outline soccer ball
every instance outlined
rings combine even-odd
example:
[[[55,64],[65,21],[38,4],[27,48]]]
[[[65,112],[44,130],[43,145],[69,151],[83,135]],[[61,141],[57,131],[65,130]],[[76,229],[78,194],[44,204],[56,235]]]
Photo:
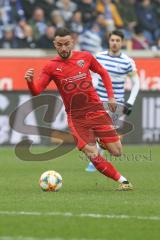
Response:
[[[51,191],[55,192],[59,190],[62,186],[62,179],[61,175],[57,172],[52,170],[48,171],[47,171],[43,173],[40,177],[39,184],[42,190],[45,191]]]

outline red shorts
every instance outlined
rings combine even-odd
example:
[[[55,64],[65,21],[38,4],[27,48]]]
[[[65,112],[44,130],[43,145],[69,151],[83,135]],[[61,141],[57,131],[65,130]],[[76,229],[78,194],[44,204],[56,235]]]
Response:
[[[112,120],[108,114],[104,111],[98,111],[96,112],[88,113],[86,117],[75,118],[68,114],[68,124],[78,149],[81,150],[87,144],[95,144],[97,139],[103,144],[101,145],[105,145],[108,143],[116,142],[120,139],[116,131],[113,126]]]

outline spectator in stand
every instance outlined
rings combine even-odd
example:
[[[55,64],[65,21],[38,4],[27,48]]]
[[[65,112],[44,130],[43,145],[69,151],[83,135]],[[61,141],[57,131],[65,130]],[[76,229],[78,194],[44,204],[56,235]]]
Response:
[[[58,1],[54,0],[37,0],[36,5],[38,7],[42,8],[44,11],[45,17],[47,21],[49,21],[51,12],[57,8],[56,6],[56,2]]]
[[[159,24],[160,22],[160,0],[153,0],[154,6],[156,10],[156,12],[158,19]],[[160,50],[160,37],[158,37],[158,40],[157,38],[153,51],[155,49],[156,50]]]
[[[95,20],[97,15],[96,10],[96,6],[94,0],[81,0],[79,1],[78,2],[78,11],[79,9],[82,13],[82,21],[84,25],[85,30],[86,29],[91,28]]]
[[[46,16],[47,20],[50,20],[47,17],[49,17],[52,10],[53,10],[57,7],[55,6],[56,0],[24,0],[22,1],[24,12],[25,10],[26,19],[29,20],[32,18],[34,9],[38,7],[44,10],[45,16]]]
[[[11,35],[11,31],[10,30],[10,34],[9,33],[8,25],[9,27],[9,25],[14,27],[18,19],[25,19],[25,14],[23,9],[22,2],[21,0],[1,0],[0,3],[0,39],[4,39],[7,37],[2,35],[4,34],[3,33],[6,35],[7,33],[7,35]],[[4,28],[5,29],[5,33],[4,32]],[[7,32],[6,30],[7,28]]]
[[[83,51],[88,51],[92,53],[93,54],[98,53],[96,52],[102,51],[102,42],[101,35],[100,30],[101,32],[99,25],[96,23],[94,23],[91,29],[86,30],[84,33],[80,35],[79,39],[80,49]]]
[[[73,39],[73,45],[74,45],[73,49],[77,51],[80,51],[80,47],[79,38],[79,34],[76,32],[72,32],[71,35]]]
[[[69,24],[69,28],[72,29],[70,30],[76,33],[81,34],[83,32],[84,28],[82,21],[82,15],[81,11],[77,10],[78,11],[75,11]]]
[[[8,25],[6,25],[4,29],[3,37],[0,40],[0,48],[7,49],[13,48],[17,48],[18,47],[15,39],[14,36],[13,26],[11,25],[6,26]]]
[[[156,9],[156,13],[159,21],[160,23],[160,0],[153,0],[154,8]]]
[[[56,29],[56,28],[52,26],[48,26],[46,30],[46,31],[45,35],[42,36],[37,43],[37,47],[39,48],[48,49],[53,49],[53,42],[54,36]]]
[[[33,30],[34,35],[34,39],[37,41],[41,38],[40,37],[44,35],[46,31],[47,25],[45,20],[45,16],[44,11],[43,9],[38,7],[34,10],[32,18],[29,22],[29,23],[31,26]]]
[[[54,10],[51,12],[51,16],[50,21],[53,26],[57,28],[64,27],[65,25],[65,23],[63,17],[61,15],[59,10]]]
[[[100,29],[100,34],[102,41],[102,48],[104,49],[108,48],[108,42],[106,41],[106,37],[108,34],[107,25],[106,20],[103,14],[98,14],[96,20],[96,22]]]
[[[59,0],[58,2],[57,0],[56,6],[59,10],[62,17],[63,16],[65,22],[69,22],[71,19],[73,15],[73,13],[77,8],[77,4],[73,2],[70,0]]]
[[[97,12],[103,14],[104,14],[108,31],[111,31],[115,29],[116,28],[122,28],[123,26],[123,21],[121,17],[115,4],[110,0],[97,0]]]
[[[104,28],[104,31],[107,30],[107,22],[105,18],[104,14],[98,14],[96,18],[97,25],[98,23],[99,25],[103,30]]]
[[[149,44],[143,33],[143,31],[139,25],[136,25],[134,28],[134,33],[132,39],[132,49],[135,50],[140,50],[149,49]]]
[[[25,14],[23,9],[22,0],[6,0],[4,1],[0,1],[0,6],[2,13],[2,21],[4,25],[7,24],[12,24],[16,23],[17,19],[25,19]]]
[[[136,0],[116,0],[116,5],[121,16],[123,20],[124,25],[122,30],[123,30],[125,37],[125,43],[127,51],[132,49],[132,36],[134,32],[134,28],[137,24],[137,18],[135,10]]]
[[[130,30],[132,32],[137,23],[137,18],[135,10],[136,0],[116,0],[116,5],[121,16],[122,17],[125,29]]]
[[[33,30],[31,26],[27,24],[24,29],[25,38],[24,41],[24,48],[29,48],[33,49],[37,47],[36,44],[36,43],[33,36]]]
[[[8,31],[4,30],[6,26],[11,25],[15,28],[14,44],[8,44],[8,46],[15,46],[15,42],[19,48],[25,47],[34,48],[36,47],[37,41],[43,48],[42,39],[44,42],[44,46],[48,46],[47,42],[50,37],[52,30],[48,30],[48,26],[52,25],[56,29],[60,27],[69,27],[73,33],[76,43],[75,45],[78,50],[82,46],[86,49],[93,44],[93,49],[90,51],[93,53],[97,47],[99,47],[107,49],[107,43],[105,40],[111,30],[119,28],[125,33],[125,48],[128,50],[138,48],[147,49],[147,42],[152,50],[159,48],[160,30],[160,0],[90,0],[0,0],[0,38],[1,44],[5,40],[7,34],[11,38],[12,33]],[[134,31],[134,27],[138,24],[141,28],[145,37],[140,32]],[[86,38],[89,34],[89,44]],[[84,41],[88,45],[84,47]],[[93,43],[94,39],[99,42]],[[22,26],[24,22],[26,26]]]
[[[15,36],[18,47],[19,48],[35,48],[36,46],[36,44],[34,40],[32,27],[30,25],[29,26],[25,20],[20,20],[16,26],[15,27]]]
[[[160,24],[158,20],[158,16],[157,16],[155,7],[154,6],[151,2],[150,0],[142,0],[142,2],[137,5],[136,10],[138,20],[139,24],[143,30],[143,33],[147,39],[150,44],[150,46],[153,46],[159,38],[160,36]]]
[[[23,20],[19,20],[15,26],[14,32],[16,40],[17,43],[19,48],[23,48],[24,44],[25,34],[25,27],[27,24],[26,20],[22,19]]]
[[[160,37],[157,41],[156,48],[158,50],[160,50]]]
[[[3,10],[0,5],[0,41],[3,37],[3,31],[4,27],[3,20]]]
[[[23,2],[22,3],[25,14],[27,20],[30,20],[32,18],[34,9],[38,6],[37,5],[38,0],[23,0]]]

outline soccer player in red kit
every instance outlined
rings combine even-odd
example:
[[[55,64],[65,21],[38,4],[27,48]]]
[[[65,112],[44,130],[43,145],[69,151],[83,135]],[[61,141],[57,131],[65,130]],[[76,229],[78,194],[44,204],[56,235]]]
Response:
[[[60,28],[56,30],[54,41],[54,46],[58,54],[56,57],[49,61],[47,65],[43,68],[39,78],[36,82],[33,80],[34,76],[34,69],[29,69],[25,75],[29,89],[33,95],[39,95],[53,79],[63,100],[68,118],[68,124],[71,132],[75,140],[78,149],[84,152],[86,156],[90,159],[98,171],[110,178],[121,183],[117,190],[131,190],[132,186],[125,177],[124,177],[114,168],[112,164],[105,159],[100,155],[96,146],[97,139],[103,146],[106,149],[114,156],[120,156],[122,152],[122,146],[118,135],[113,126],[112,121],[108,114],[104,110],[103,105],[98,96],[92,84],[92,79],[90,74],[90,70],[99,74],[103,80],[107,92],[109,97],[109,102],[108,102],[110,110],[114,112],[116,109],[116,104],[113,93],[111,80],[107,72],[89,52],[73,51],[73,40],[70,31],[65,28]]]

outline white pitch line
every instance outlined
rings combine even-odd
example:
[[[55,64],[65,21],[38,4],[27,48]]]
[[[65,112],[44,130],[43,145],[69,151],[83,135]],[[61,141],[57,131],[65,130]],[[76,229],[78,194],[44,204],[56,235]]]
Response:
[[[88,218],[92,218],[113,219],[130,219],[145,220],[156,221],[160,221],[160,216],[148,216],[124,215],[109,214],[105,214],[87,213],[82,213],[76,214],[69,212],[34,212],[16,211],[0,211],[0,216],[6,216],[4,215],[15,216],[55,216],[72,217]]]
[[[104,240],[106,239],[93,238],[95,239],[91,238],[93,239],[83,238],[65,238],[57,237],[53,238],[55,237],[51,238],[42,238],[34,237],[30,237],[16,236],[17,237],[9,236],[0,236],[0,240]]]
[[[0,240],[42,240],[42,238],[30,237],[26,237],[18,236],[14,237],[10,236],[0,236]],[[63,238],[43,238],[43,240],[66,240]]]

